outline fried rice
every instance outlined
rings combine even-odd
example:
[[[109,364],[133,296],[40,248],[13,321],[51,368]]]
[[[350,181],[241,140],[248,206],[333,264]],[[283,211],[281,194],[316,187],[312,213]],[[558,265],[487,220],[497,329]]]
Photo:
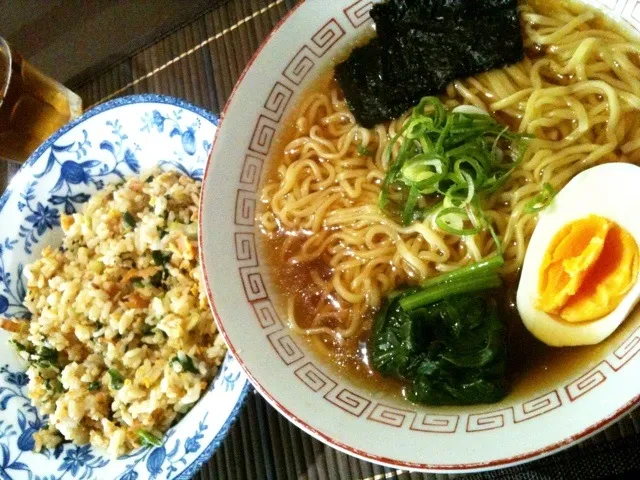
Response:
[[[28,285],[25,303],[32,315],[31,321],[20,325],[12,340],[20,355],[28,362],[28,395],[41,413],[49,416],[48,426],[34,435],[36,450],[55,447],[63,439],[106,449],[111,456],[116,457],[144,444],[158,444],[164,432],[198,401],[217,372],[225,353],[224,341],[217,332],[203,289],[197,249],[197,221],[200,183],[174,172],[156,173],[107,187],[89,200],[82,213],[61,217],[61,223],[65,234],[61,249],[45,248],[41,258],[25,269]]]

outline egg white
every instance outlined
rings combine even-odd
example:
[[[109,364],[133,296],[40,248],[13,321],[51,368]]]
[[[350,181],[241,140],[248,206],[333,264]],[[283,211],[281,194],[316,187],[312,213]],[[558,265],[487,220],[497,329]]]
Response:
[[[551,205],[542,212],[526,252],[517,293],[517,306],[521,319],[528,330],[541,341],[552,346],[571,346],[597,344],[611,335],[627,317],[640,298],[640,284],[637,280],[615,310],[598,320],[572,323],[556,318],[536,308],[540,267],[548,247],[556,233],[565,225],[593,214],[612,220],[628,231],[640,248],[640,167],[630,164],[614,163],[593,167],[577,175],[558,193]]]

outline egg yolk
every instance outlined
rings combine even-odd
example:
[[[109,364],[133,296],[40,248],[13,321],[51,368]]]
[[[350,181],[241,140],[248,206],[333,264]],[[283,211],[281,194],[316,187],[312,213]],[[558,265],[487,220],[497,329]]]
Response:
[[[538,288],[539,292],[537,307],[544,312],[556,315],[567,322],[579,322],[595,320],[606,315],[615,309],[637,279],[639,256],[638,247],[633,237],[615,222],[599,216],[592,215],[564,226],[553,238],[546,252],[541,265]]]

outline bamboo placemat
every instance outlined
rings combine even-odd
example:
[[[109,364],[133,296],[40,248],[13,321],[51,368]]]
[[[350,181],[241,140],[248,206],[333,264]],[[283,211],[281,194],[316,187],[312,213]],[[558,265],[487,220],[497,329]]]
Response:
[[[267,34],[294,4],[296,0],[232,0],[203,13],[200,17],[96,76],[71,86],[81,96],[88,107],[118,96],[136,93],[158,93],[180,97],[216,113],[220,112],[242,70]],[[249,398],[226,440],[212,458],[194,478],[198,480],[293,479],[323,480],[448,479],[455,476],[410,473],[378,466],[341,453],[317,441],[294,426],[254,393]],[[547,458],[521,466],[482,474],[458,476],[467,479],[590,479],[611,477],[640,468],[640,411],[636,411],[601,433],[575,447]],[[0,188],[15,170],[15,166],[0,166]]]

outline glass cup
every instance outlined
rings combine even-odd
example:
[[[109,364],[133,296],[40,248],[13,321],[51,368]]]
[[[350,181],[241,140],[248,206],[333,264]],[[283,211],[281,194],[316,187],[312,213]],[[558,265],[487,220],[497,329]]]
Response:
[[[6,41],[0,36],[0,159],[24,162],[37,147],[62,126],[82,113],[82,102],[81,98],[58,82],[44,75],[23,59],[19,53],[12,51]]]

